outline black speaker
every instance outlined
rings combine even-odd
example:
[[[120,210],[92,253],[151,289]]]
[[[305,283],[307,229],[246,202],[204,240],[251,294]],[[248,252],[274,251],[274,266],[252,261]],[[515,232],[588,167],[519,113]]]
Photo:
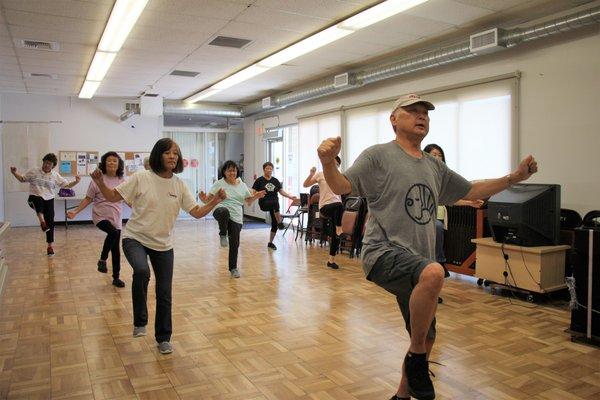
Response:
[[[575,230],[575,244],[576,262],[573,273],[575,280],[575,288],[578,306],[577,308],[572,310],[570,330],[575,333],[577,337],[600,346],[600,229],[579,228]],[[588,295],[591,288],[591,299]],[[590,278],[590,263],[592,269]],[[591,245],[592,254],[590,254],[590,243]]]

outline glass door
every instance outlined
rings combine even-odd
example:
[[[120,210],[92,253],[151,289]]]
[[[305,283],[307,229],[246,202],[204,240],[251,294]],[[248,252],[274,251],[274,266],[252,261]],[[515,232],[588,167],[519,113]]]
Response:
[[[284,179],[285,175],[284,164],[284,145],[282,136],[277,138],[267,140],[267,160],[271,162],[274,166],[273,171],[273,177],[277,178],[284,186],[286,184]],[[279,195],[280,208],[283,213],[287,210],[286,199]]]

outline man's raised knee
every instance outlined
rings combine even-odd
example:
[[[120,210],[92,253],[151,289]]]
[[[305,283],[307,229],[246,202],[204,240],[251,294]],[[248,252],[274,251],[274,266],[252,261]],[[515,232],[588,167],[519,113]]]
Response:
[[[419,283],[427,284],[428,285],[441,288],[443,284],[444,280],[444,270],[440,263],[431,263],[424,268],[421,274],[419,279]]]

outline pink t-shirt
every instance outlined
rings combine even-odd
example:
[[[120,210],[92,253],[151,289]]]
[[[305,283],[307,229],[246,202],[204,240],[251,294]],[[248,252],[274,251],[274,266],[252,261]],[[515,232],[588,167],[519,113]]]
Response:
[[[103,195],[94,181],[91,181],[87,191],[86,196],[93,200],[92,217],[94,225],[103,220],[107,220],[117,229],[122,229],[122,201],[116,202],[108,202]],[[105,184],[108,188],[113,189],[121,183],[125,181],[123,177],[111,177],[103,174],[103,179]]]
[[[342,203],[341,197],[333,192],[325,180],[323,172],[317,172],[314,176],[314,180],[318,183],[319,187],[319,209],[326,205],[336,203]]]

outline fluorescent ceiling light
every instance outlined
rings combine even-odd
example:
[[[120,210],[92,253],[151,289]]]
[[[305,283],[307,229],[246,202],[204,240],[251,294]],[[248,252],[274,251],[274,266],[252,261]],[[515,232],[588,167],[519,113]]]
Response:
[[[212,88],[221,90],[226,89],[239,83],[249,79],[264,72],[270,68],[264,66],[255,64],[248,67],[220,81],[211,87]]]
[[[418,5],[419,5],[429,0],[388,0],[361,12],[343,21],[336,26],[343,29],[358,30],[366,27]]]
[[[111,65],[117,53],[112,53],[97,51],[94,56],[86,77],[86,80],[91,81],[102,81]]]
[[[148,2],[148,0],[116,0],[98,47],[98,51],[118,52],[121,48],[128,35]]]
[[[258,62],[258,65],[271,68],[282,64],[328,44],[354,32],[346,29],[341,29],[336,26],[332,26],[284,49]]]
[[[83,85],[79,94],[79,98],[88,99],[92,98],[94,94],[99,86],[101,82],[97,81],[90,81],[86,80]]]
[[[221,89],[209,88],[208,88],[189,97],[184,100],[186,102],[190,103],[194,103],[211,96],[221,91]]]
[[[344,37],[366,27],[428,1],[429,0],[387,0],[363,11],[335,25],[321,31],[286,48],[218,82],[209,88],[185,99],[186,102],[196,102],[211,96],[219,92],[253,77],[269,69],[280,65]]]

